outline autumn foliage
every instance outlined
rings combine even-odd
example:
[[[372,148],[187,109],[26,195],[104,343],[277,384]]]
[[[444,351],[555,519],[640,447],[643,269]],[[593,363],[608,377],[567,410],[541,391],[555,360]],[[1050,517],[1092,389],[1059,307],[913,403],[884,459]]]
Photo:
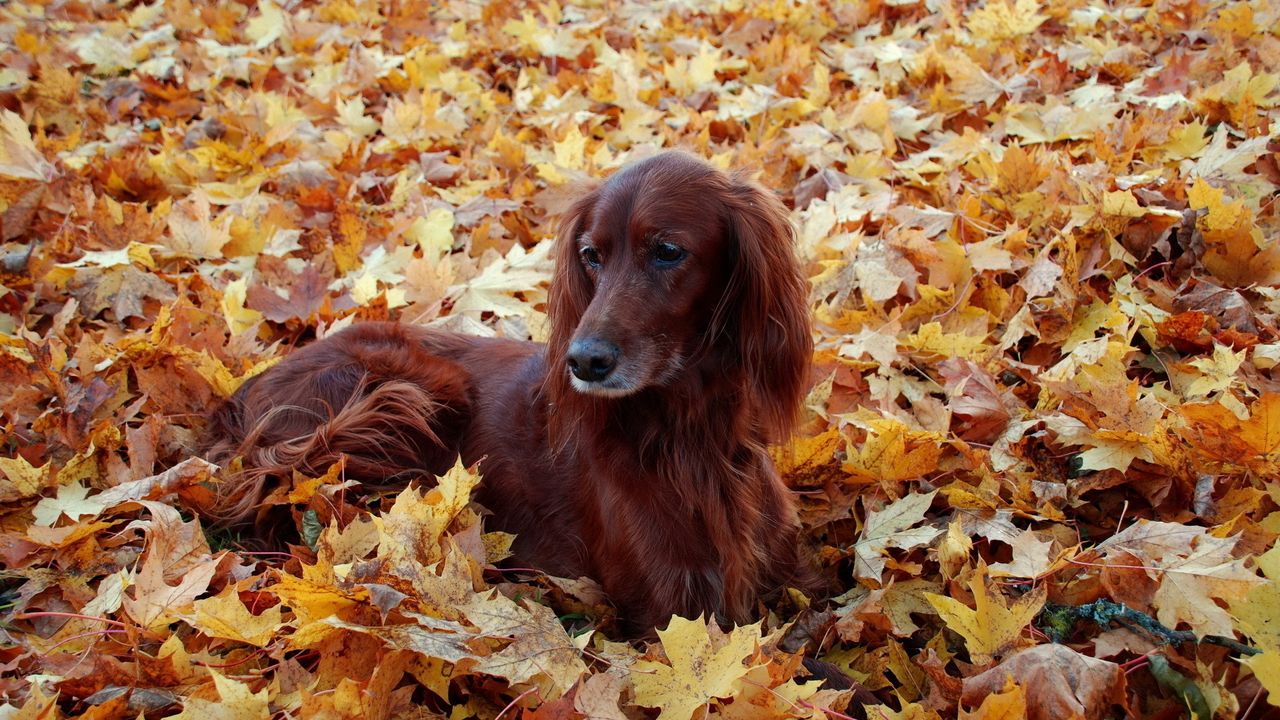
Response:
[[[1261,717],[1280,696],[1280,214],[1279,210],[1280,8],[1264,0],[1033,0],[817,2],[289,2],[14,0],[0,5],[0,684],[3,717],[728,718],[811,717]],[[723,167],[744,168],[788,202],[811,281],[816,351],[802,432],[776,459],[801,501],[806,537],[832,597],[786,595],[746,628],[675,618],[649,644],[616,642],[606,602],[590,581],[498,567],[512,538],[486,530],[468,469],[381,496],[344,479],[341,467],[276,488],[265,501],[294,544],[269,548],[197,520],[225,471],[194,454],[205,417],[242,382],[305,342],[362,319],[394,318],[466,332],[542,339],[553,222],[587,180],[661,147],[684,147]],[[799,652],[831,664],[881,699],[865,710],[851,693],[806,680]]]

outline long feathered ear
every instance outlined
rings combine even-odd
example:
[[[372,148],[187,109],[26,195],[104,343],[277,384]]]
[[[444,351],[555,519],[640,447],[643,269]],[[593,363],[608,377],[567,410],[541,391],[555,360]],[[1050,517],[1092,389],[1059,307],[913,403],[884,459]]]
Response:
[[[788,438],[795,423],[806,389],[813,348],[808,300],[808,284],[795,255],[794,244],[795,234],[786,208],[774,194],[751,182],[735,177],[730,190],[730,222],[737,241],[737,257],[730,284],[733,303],[729,309],[731,338],[744,369],[760,424],[770,441],[779,442]]]
[[[550,325],[547,360],[550,368],[563,368],[569,343],[594,294],[594,287],[578,256],[578,238],[589,220],[596,202],[597,193],[594,189],[573,204],[566,214],[561,217],[554,248],[555,268],[549,291],[547,314]],[[558,377],[564,373],[551,372],[548,377]]]

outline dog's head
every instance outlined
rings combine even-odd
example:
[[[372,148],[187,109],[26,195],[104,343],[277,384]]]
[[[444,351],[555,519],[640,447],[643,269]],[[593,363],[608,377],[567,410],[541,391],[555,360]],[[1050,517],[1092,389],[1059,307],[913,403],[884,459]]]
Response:
[[[805,282],[793,253],[793,233],[785,207],[773,194],[748,181],[730,176],[686,153],[669,152],[629,165],[577,202],[562,222],[557,241],[557,269],[550,293],[550,373],[563,372],[574,391],[600,397],[622,397],[679,383],[682,374],[707,363],[747,385],[767,431],[786,432],[797,409],[812,349]]]

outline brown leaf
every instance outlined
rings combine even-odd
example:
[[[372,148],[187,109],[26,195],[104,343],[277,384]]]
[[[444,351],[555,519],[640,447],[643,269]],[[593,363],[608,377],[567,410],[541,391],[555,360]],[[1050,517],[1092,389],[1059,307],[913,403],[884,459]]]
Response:
[[[282,323],[292,320],[307,320],[320,310],[324,303],[329,297],[328,284],[313,264],[307,264],[296,276],[287,279],[278,290],[258,281],[248,287],[246,294],[246,307],[261,312],[264,317],[273,322]],[[285,295],[279,294],[281,289]]]
[[[1010,678],[1025,690],[1027,701],[1027,717],[1031,720],[1065,720],[1070,718],[1089,719],[1109,716],[1114,705],[1128,711],[1126,695],[1127,688],[1125,674],[1119,665],[1085,656],[1063,645],[1045,644],[1023,651],[981,674],[964,680],[961,701],[968,706],[978,706],[989,694],[1001,692]]]
[[[999,436],[1012,416],[1006,406],[1007,394],[996,385],[995,378],[971,361],[961,358],[949,358],[940,364],[940,371],[951,399],[950,407],[953,414],[953,427],[959,436],[974,442],[989,443]]]
[[[1179,289],[1175,302],[1175,308],[1181,312],[1199,311],[1217,319],[1219,326],[1254,334],[1258,334],[1258,326],[1255,320],[1255,310],[1243,294],[1238,290],[1223,288],[1205,280],[1197,282],[1189,288],[1185,287]]]
[[[72,282],[70,290],[90,314],[96,314],[110,308],[117,323],[132,317],[145,317],[145,301],[150,300],[162,303],[174,300],[176,296],[171,286],[156,275],[131,265],[83,269]]]

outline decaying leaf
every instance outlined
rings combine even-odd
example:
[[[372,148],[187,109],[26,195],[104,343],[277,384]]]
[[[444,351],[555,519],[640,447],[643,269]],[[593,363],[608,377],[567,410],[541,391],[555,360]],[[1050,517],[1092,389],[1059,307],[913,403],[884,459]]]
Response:
[[[1127,708],[1125,673],[1119,665],[1085,656],[1062,645],[1048,644],[1021,651],[992,668],[965,680],[962,702],[971,706],[982,704],[991,694],[1002,692],[1010,680],[1022,689],[1025,696],[1026,717],[1030,720],[1053,720],[1059,718],[1089,718],[1106,716],[1114,707]]]

